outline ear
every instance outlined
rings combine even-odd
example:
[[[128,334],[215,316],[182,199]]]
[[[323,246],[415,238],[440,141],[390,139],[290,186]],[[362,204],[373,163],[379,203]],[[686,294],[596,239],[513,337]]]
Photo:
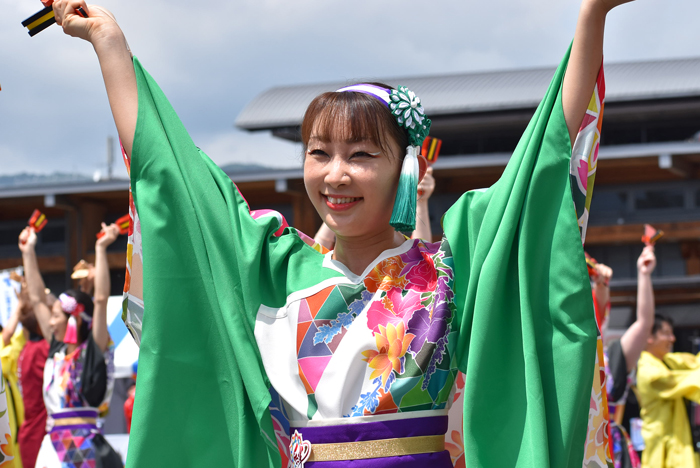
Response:
[[[418,154],[417,158],[419,166],[419,173],[418,182],[420,183],[423,179],[426,173],[428,166],[427,160],[422,154]]]

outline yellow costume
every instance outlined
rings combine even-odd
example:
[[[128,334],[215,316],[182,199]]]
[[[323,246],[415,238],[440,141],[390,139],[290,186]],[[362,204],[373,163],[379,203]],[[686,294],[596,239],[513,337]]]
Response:
[[[700,360],[698,356],[686,353],[669,353],[664,356],[663,362],[645,350],[641,355],[638,365],[637,388],[640,400],[643,423],[642,432],[646,447],[643,453],[642,468],[700,468],[700,461],[693,448],[693,443],[684,398],[696,402],[700,402]]]
[[[0,360],[5,381],[8,413],[13,440],[14,466],[16,468],[22,468],[21,459],[17,440],[18,430],[24,419],[24,407],[18,383],[18,377],[17,368],[19,356],[26,342],[23,332],[19,329],[12,337],[9,344],[5,345],[0,336]]]

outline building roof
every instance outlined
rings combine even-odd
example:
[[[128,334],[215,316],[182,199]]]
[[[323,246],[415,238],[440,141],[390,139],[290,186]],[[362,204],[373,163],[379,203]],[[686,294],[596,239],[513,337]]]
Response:
[[[407,86],[419,95],[429,116],[434,116],[535,108],[544,94],[555,71],[554,67],[533,69],[381,79],[392,87],[401,84]],[[700,58],[606,64],[607,102],[615,102],[692,97],[700,96]],[[241,112],[235,122],[236,127],[248,130],[260,130],[299,126],[309,102],[320,93],[335,90],[348,84],[347,81],[306,85],[274,87],[255,97]]]
[[[79,194],[103,192],[127,191],[129,187],[129,181],[124,179],[113,179],[96,182],[88,181],[80,183],[75,182],[50,184],[37,184],[21,186],[0,187],[0,199],[37,196]],[[700,155],[700,142],[694,141],[676,142],[652,143],[608,146],[601,146],[599,153],[599,160],[615,160],[635,158],[657,158],[664,155],[681,156]],[[496,167],[504,167],[510,159],[512,153],[489,153],[487,154],[453,155],[440,158],[434,165],[435,171],[445,171],[455,169]],[[235,183],[303,179],[302,167],[285,169],[263,168],[257,171],[239,172],[225,171]]]

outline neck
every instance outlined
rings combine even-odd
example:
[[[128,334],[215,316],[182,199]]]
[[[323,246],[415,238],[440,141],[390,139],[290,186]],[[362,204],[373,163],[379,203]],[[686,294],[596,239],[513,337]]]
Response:
[[[666,353],[665,352],[661,352],[653,349],[646,349],[646,351],[658,359],[662,361]]]
[[[333,255],[333,259],[340,262],[356,275],[360,275],[383,251],[400,246],[405,240],[404,236],[400,233],[396,232],[392,227],[386,230],[370,236],[356,237],[345,237],[337,236]]]

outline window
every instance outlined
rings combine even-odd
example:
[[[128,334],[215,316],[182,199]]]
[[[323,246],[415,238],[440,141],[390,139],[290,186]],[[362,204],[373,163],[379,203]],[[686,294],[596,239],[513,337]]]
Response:
[[[674,190],[669,189],[665,190],[658,190],[640,191],[635,193],[635,208],[639,210],[646,210],[663,209],[678,208],[682,209],[684,206],[684,192],[681,190]]]
[[[603,191],[597,192],[594,189],[591,205],[591,212],[604,214],[623,213],[626,211],[628,197],[626,192],[616,191]]]

